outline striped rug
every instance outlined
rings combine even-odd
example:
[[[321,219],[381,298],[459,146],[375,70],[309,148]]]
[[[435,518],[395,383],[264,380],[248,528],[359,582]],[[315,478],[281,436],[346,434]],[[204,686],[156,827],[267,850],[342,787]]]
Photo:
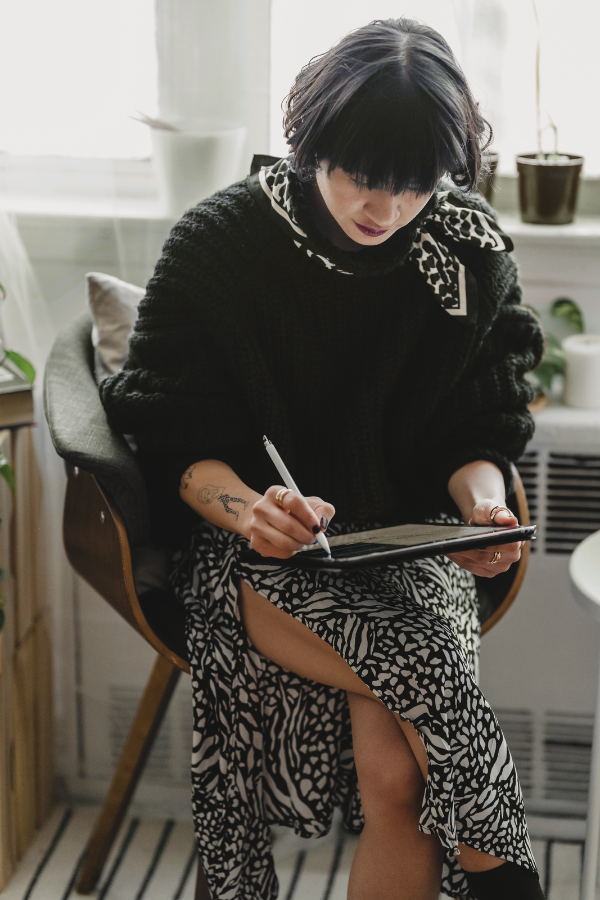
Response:
[[[196,851],[190,822],[130,817],[123,824],[94,898],[98,900],[194,900]],[[95,807],[70,807],[62,805],[56,808],[38,835],[9,885],[0,895],[0,900],[78,900],[74,887],[78,863],[98,813]],[[286,829],[276,829],[274,853],[280,884],[279,900],[346,900],[349,872],[357,839],[345,833],[337,820],[329,835],[321,840],[302,840]],[[578,900],[582,850],[581,841],[569,840],[534,841],[534,850],[548,900]]]

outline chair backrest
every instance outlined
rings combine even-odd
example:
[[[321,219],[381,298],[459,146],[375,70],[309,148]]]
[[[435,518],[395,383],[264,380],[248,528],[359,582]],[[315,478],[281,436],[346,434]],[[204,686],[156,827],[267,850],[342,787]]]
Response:
[[[69,464],[63,521],[63,536],[67,556],[73,568],[159,653],[184,671],[189,672],[185,642],[184,610],[173,595],[162,591],[151,591],[138,597],[134,583],[130,547],[123,520],[113,501],[102,489],[93,475]]]
[[[92,321],[85,313],[57,338],[46,364],[44,384],[44,405],[50,432],[56,451],[67,463],[68,478],[63,521],[63,532],[66,552],[72,566],[108,603],[160,653],[184,671],[189,671],[185,642],[184,611],[172,592],[158,590],[136,595],[130,547],[144,546],[150,539],[149,510],[146,489],[140,469],[126,441],[108,425],[93,374]]]
[[[138,465],[124,437],[109,427],[93,373],[92,319],[85,312],[57,337],[46,364],[44,383],[44,406],[52,440],[57,453],[69,463],[95,476],[102,487],[114,501],[122,515],[131,546],[141,546],[150,540],[149,510],[145,484]]]

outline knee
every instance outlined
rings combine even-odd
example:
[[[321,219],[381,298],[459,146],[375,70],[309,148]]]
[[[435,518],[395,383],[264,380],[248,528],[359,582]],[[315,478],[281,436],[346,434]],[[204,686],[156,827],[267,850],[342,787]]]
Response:
[[[383,759],[375,754],[372,759],[362,766],[359,775],[359,785],[363,810],[367,818],[376,817],[382,821],[397,816],[405,817],[409,812],[420,814],[425,784],[421,772],[412,753],[409,751],[399,759]]]

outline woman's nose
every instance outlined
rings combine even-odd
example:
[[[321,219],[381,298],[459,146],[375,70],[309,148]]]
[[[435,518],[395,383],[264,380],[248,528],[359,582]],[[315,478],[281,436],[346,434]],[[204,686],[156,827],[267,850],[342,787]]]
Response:
[[[365,211],[372,220],[374,224],[384,228],[393,225],[397,220],[400,214],[400,207],[401,203],[400,196],[382,191],[371,192],[378,195],[369,197],[365,204]]]

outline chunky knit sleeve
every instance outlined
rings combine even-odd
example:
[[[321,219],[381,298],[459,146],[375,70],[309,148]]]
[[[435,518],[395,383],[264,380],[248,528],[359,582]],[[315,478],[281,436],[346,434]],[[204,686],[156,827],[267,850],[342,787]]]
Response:
[[[537,365],[543,352],[543,334],[539,323],[532,313],[521,305],[522,293],[518,282],[516,264],[507,254],[493,254],[488,251],[462,258],[476,275],[480,291],[480,319],[471,351],[459,378],[439,404],[420,443],[421,477],[435,492],[446,491],[449,478],[457,469],[475,460],[487,460],[496,464],[503,473],[508,490],[512,484],[511,464],[521,456],[534,430],[533,418],[527,407],[534,395],[534,388],[523,376]]]
[[[128,360],[123,370],[101,383],[100,394],[110,423],[117,431],[134,436],[139,460],[148,485],[156,533],[162,522],[190,519],[186,508],[178,496],[179,481],[187,466],[203,458],[221,459],[236,469],[247,441],[248,415],[235,378],[235,347],[238,323],[231,297],[229,246],[227,238],[227,206],[215,202],[191,211],[173,228],[139,309],[139,316],[130,340]]]

